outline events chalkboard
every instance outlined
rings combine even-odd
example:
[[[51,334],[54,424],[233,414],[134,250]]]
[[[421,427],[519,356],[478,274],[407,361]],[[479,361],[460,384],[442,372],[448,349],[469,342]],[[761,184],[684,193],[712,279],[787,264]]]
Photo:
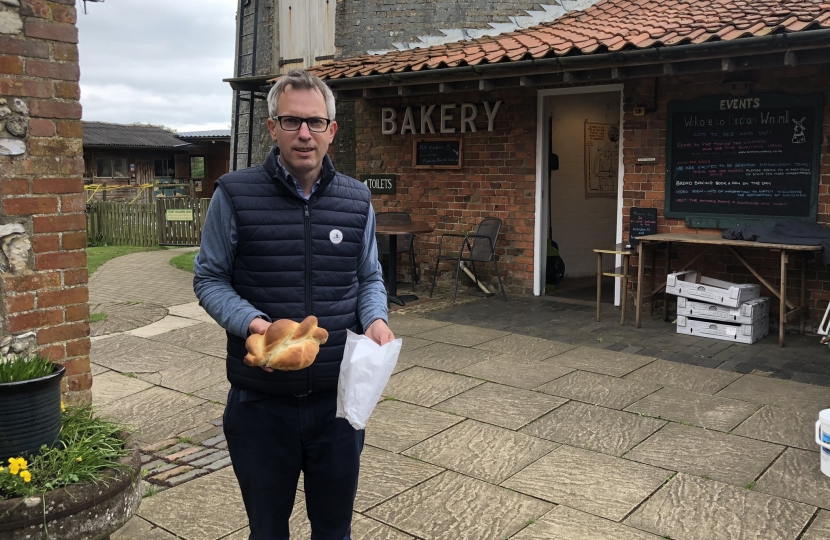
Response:
[[[630,207],[630,214],[629,237],[629,244],[636,245],[639,237],[657,233],[657,208],[644,208]]]
[[[676,218],[696,215],[757,217],[815,220],[819,167],[822,110],[820,97],[777,94],[751,94],[745,97],[713,96],[686,102],[670,102],[668,109],[666,216]]]
[[[413,168],[422,168],[460,169],[462,166],[462,139],[422,139],[413,141]]]

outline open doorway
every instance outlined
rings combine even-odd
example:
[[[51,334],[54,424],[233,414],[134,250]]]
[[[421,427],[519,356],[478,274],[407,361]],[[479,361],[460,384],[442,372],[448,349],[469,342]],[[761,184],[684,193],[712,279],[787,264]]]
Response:
[[[545,283],[545,273],[541,272],[540,293],[564,299],[596,302],[597,255],[592,251],[596,248],[610,248],[619,240],[621,231],[620,197],[621,193],[621,89],[616,87],[599,87],[556,90],[547,95],[540,95],[543,130],[543,148],[549,149],[541,178],[543,195],[540,201],[546,215],[540,216],[546,225],[541,232],[544,251],[541,256],[543,269],[550,253],[548,238],[552,239],[565,267],[565,279],[554,286]],[[619,286],[614,278],[603,278],[602,302],[618,304]],[[619,262],[612,257],[605,257],[603,271],[611,271]]]

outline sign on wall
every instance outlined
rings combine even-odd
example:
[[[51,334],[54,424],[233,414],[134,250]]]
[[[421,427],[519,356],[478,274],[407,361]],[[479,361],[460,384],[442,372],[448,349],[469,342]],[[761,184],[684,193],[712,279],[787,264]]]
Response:
[[[591,123],[585,120],[585,189],[586,197],[617,197],[617,183],[619,168],[619,125],[611,124]]]
[[[362,174],[360,177],[360,181],[366,185],[370,190],[372,194],[395,194],[398,175],[394,174]]]
[[[729,227],[729,216],[745,218],[781,218],[816,221],[822,111],[822,96],[797,96],[782,94],[755,94],[740,98],[729,96],[711,96],[687,102],[671,102],[668,107],[666,217],[712,216],[725,218],[711,226]]]
[[[385,135],[400,134],[426,135],[477,132],[479,123],[483,124],[486,119],[488,133],[494,131],[495,121],[503,102],[499,100],[492,104],[488,101],[482,102],[481,107],[474,103],[451,104],[411,106],[406,107],[402,117],[398,116],[398,111],[392,107],[381,107],[381,133]]]
[[[165,215],[166,221],[193,221],[193,209],[166,209]]]
[[[646,208],[630,207],[629,234],[629,244],[633,246],[639,242],[638,238],[642,236],[652,235],[657,233],[657,208]]]
[[[413,141],[413,168],[420,169],[462,169],[462,139],[425,139]]]

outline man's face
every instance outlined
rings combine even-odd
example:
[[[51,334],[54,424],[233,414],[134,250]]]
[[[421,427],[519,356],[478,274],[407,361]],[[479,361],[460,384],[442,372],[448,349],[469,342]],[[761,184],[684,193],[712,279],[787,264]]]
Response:
[[[298,176],[318,172],[324,158],[337,130],[337,123],[333,121],[325,132],[313,132],[309,130],[307,123],[303,122],[297,131],[284,131],[276,120],[269,118],[267,124],[273,141],[279,146],[281,162],[292,175]],[[316,89],[295,89],[290,85],[278,96],[277,109],[277,116],[294,116],[302,118],[309,118],[313,117],[328,118],[324,96]]]

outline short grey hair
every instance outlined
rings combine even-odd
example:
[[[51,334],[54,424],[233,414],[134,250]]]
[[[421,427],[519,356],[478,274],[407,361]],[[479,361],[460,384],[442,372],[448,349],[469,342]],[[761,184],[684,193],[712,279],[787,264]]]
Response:
[[[323,95],[326,105],[327,113],[329,120],[334,120],[336,111],[335,98],[330,88],[318,77],[302,69],[293,69],[279,78],[269,92],[267,99],[269,116],[273,117],[277,116],[277,107],[279,95],[285,91],[286,87],[290,86],[294,89],[306,89],[317,90]]]

